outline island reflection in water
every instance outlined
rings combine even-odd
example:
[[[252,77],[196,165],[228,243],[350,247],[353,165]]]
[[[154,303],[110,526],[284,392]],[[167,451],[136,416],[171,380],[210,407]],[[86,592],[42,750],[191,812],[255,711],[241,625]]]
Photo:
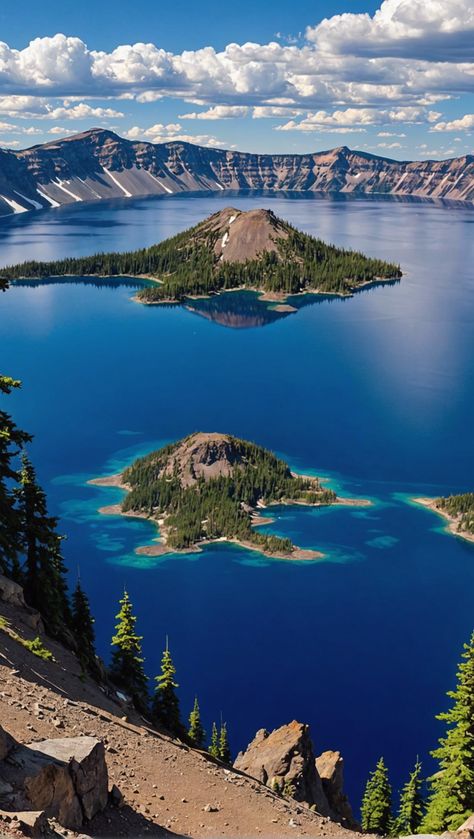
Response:
[[[150,308],[173,309],[183,306],[190,312],[222,326],[234,329],[248,329],[266,326],[294,314],[306,307],[323,303],[347,302],[351,297],[343,297],[338,295],[305,293],[300,295],[291,295],[280,302],[262,299],[259,292],[240,290],[220,293],[204,298],[187,298],[181,303],[170,303],[148,304]],[[11,284],[19,287],[30,288],[52,285],[62,285],[91,286],[98,289],[114,289],[121,287],[136,290],[144,286],[152,285],[152,281],[123,277],[118,278],[80,277],[53,277],[35,280],[14,280]],[[382,283],[375,282],[357,290],[356,295],[377,289]],[[384,281],[383,286],[400,284],[400,279]]]

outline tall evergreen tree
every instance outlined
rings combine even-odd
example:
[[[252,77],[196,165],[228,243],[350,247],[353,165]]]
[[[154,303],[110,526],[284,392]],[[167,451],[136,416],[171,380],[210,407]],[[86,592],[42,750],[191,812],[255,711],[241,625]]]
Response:
[[[0,531],[0,572],[14,578],[20,583],[19,565],[18,558],[22,549],[20,516],[16,507],[16,496],[14,489],[19,479],[19,473],[15,465],[15,459],[22,447],[31,440],[31,436],[18,428],[9,414],[0,409],[0,520],[2,524]],[[7,395],[21,386],[19,381],[0,375],[0,394]]]
[[[228,738],[227,725],[224,721],[221,724],[219,736],[219,756],[222,761],[226,763],[231,763],[231,753]]]
[[[155,692],[152,709],[154,720],[170,732],[178,736],[183,736],[184,731],[180,716],[179,701],[176,693],[176,689],[179,685],[174,681],[176,671],[167,642],[161,661],[161,673],[155,679],[156,683]]]
[[[72,628],[77,645],[77,655],[83,671],[88,672],[94,676],[98,676],[99,672],[97,664],[95,645],[95,640],[94,619],[92,616],[88,599],[78,580],[77,584],[72,596],[72,618],[71,622]]]
[[[474,810],[474,631],[469,642],[465,644],[457,674],[457,685],[455,691],[449,691],[448,695],[453,701],[451,709],[436,718],[447,724],[446,736],[439,740],[440,746],[432,753],[439,763],[439,771],[430,780],[431,794],[429,798],[426,815],[422,823],[422,831],[429,833],[440,833],[446,830],[456,830]]]
[[[23,453],[19,487],[17,493],[25,560],[23,572],[25,597],[29,604],[40,611],[50,634],[61,639],[67,639],[67,628],[71,620],[64,562],[61,552],[62,539],[56,531],[57,519],[48,514],[46,496],[38,483],[34,468],[27,456]]]
[[[378,762],[375,769],[370,773],[363,798],[361,808],[361,819],[363,832],[380,834],[384,836],[389,835],[392,825],[391,798],[391,787],[389,781],[387,769],[382,756]]]
[[[203,748],[205,740],[205,732],[201,721],[200,710],[197,697],[195,699],[193,708],[189,716],[189,722],[188,737],[192,745],[197,748]]]
[[[394,828],[395,835],[400,836],[406,836],[416,834],[422,822],[424,810],[424,803],[422,795],[422,783],[421,773],[422,765],[417,758],[414,769],[410,774],[409,779],[404,786],[401,793],[398,813]]]
[[[212,725],[211,735],[211,739],[208,751],[210,755],[216,758],[220,757],[219,752],[219,735],[216,723],[214,721]]]
[[[137,619],[133,612],[133,607],[127,591],[124,591],[123,598],[119,601],[120,609],[116,617],[118,622],[115,627],[116,632],[112,639],[111,643],[114,648],[110,670],[110,677],[114,682],[131,696],[136,705],[140,710],[145,711],[147,706],[147,678],[144,671],[141,642],[143,638],[136,633],[135,627]]]

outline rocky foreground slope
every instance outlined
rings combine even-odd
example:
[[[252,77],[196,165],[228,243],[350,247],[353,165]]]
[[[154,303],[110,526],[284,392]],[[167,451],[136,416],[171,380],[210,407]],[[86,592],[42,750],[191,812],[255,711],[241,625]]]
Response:
[[[4,731],[0,733],[0,835],[16,836],[46,831],[47,836],[104,836],[283,837],[354,836],[306,803],[278,794],[244,770],[227,766],[155,729],[115,693],[82,675],[74,655],[44,635],[39,615],[24,605],[21,587],[0,576],[0,725]],[[302,738],[290,736],[286,743],[287,759],[282,761],[297,782],[298,750]],[[39,635],[56,660],[50,662],[33,654],[23,643]]]
[[[20,151],[0,150],[0,216],[71,203],[148,195],[162,195],[191,191],[251,190],[294,191],[351,194],[355,195],[380,194],[404,197],[438,198],[461,201],[474,201],[474,156],[470,155],[443,161],[396,161],[350,149],[344,146],[327,151],[301,155],[293,154],[265,155],[206,148],[182,142],[156,144],[126,140],[109,130],[93,129],[76,135]]]

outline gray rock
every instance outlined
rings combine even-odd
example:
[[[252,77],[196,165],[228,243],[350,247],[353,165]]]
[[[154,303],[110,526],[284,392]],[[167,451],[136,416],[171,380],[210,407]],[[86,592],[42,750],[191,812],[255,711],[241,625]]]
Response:
[[[8,779],[17,791],[17,801],[21,800],[33,810],[44,810],[47,816],[56,818],[60,824],[67,828],[76,829],[82,826],[83,822],[90,819],[108,804],[108,777],[103,743],[91,737],[78,737],[53,740],[47,740],[25,746],[17,746],[10,754],[10,775]]]
[[[23,622],[27,624],[30,628],[41,634],[44,630],[43,624],[40,613],[25,604],[23,589],[19,584],[0,574],[0,600],[17,609],[21,609],[21,615]]]

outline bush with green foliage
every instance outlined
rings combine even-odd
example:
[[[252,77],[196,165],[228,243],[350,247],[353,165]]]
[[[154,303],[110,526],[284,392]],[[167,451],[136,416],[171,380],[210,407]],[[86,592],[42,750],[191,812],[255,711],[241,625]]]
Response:
[[[39,636],[37,636],[32,640],[22,640],[21,642],[25,648],[41,659],[49,661],[55,661],[52,652],[45,647],[42,642]]]

